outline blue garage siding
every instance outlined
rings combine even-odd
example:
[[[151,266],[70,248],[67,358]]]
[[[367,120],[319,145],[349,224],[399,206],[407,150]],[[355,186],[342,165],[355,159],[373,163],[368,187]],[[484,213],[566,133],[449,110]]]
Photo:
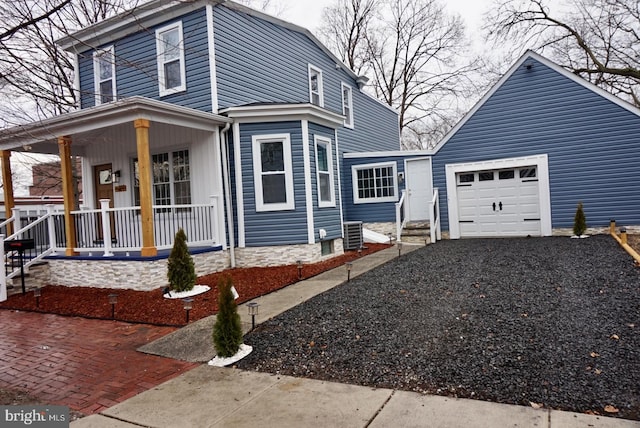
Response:
[[[305,180],[303,164],[302,130],[300,122],[279,122],[275,123],[240,124],[240,136],[245,229],[245,243],[247,247],[256,246],[299,244],[308,242],[305,191]],[[257,135],[266,135],[269,134],[290,134],[292,156],[295,210],[256,212],[253,165],[252,144],[252,136]]]
[[[572,227],[577,202],[582,201],[589,226],[606,226],[612,217],[620,224],[640,224],[640,188],[637,184],[637,173],[640,160],[640,117],[588,89],[540,62],[530,58],[531,69],[521,65],[503,84],[448,141],[433,158],[434,186],[441,189],[442,227],[448,229],[448,212],[446,200],[445,164],[468,162],[542,154],[548,154],[552,217],[552,227]]]
[[[366,203],[362,204],[354,204],[353,190],[352,169],[353,166],[389,162],[396,162],[396,173],[404,172],[404,159],[407,157],[397,156],[391,156],[387,157],[373,157],[343,158],[343,170],[342,181],[344,204],[344,213],[345,221],[361,221],[369,223],[382,222],[395,222],[396,218],[395,203],[400,200],[401,193],[404,188],[404,183],[398,183],[398,194],[395,202]]]
[[[337,168],[334,130],[317,124],[309,123],[309,138],[311,161],[311,178],[313,197],[314,234],[316,242],[319,242],[318,230],[321,228],[326,230],[327,234],[325,239],[334,239],[342,237],[340,210],[340,190],[338,187],[338,172]],[[336,207],[319,207],[319,197],[317,189],[316,161],[314,140],[316,135],[322,137],[330,139],[332,143],[332,160],[334,180],[334,192],[336,203]]]
[[[139,32],[117,41],[114,45],[116,60],[116,79],[117,95],[119,99],[137,95],[169,102],[183,106],[210,112],[212,108],[211,97],[211,79],[209,69],[209,58],[205,7],[179,18]],[[155,30],[178,21],[182,21],[185,52],[186,91],[160,97],[158,81]],[[79,61],[81,101],[82,108],[95,106],[92,50],[80,54]]]

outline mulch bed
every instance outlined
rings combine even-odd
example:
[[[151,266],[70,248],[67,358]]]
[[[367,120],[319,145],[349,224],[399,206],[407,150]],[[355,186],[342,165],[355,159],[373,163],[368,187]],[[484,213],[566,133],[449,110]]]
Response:
[[[114,307],[114,316],[116,320],[157,325],[180,326],[185,325],[186,317],[182,299],[167,299],[163,297],[162,287],[152,291],[142,291],[88,287],[70,287],[49,285],[41,289],[41,296],[38,302],[32,292],[13,295],[7,301],[0,303],[0,309],[22,310],[101,319],[112,319],[112,307],[109,301],[109,294],[117,293],[117,302]],[[198,278],[197,284],[210,286],[211,290],[194,297],[193,308],[188,315],[191,322],[217,313],[217,282],[224,275],[229,275],[240,297],[235,301],[239,304],[280,289],[300,280],[296,264],[286,266],[255,268],[236,268]],[[342,265],[346,262],[388,247],[390,245],[369,243],[360,255],[355,251],[348,251],[343,255],[319,263],[303,265],[302,280]]]

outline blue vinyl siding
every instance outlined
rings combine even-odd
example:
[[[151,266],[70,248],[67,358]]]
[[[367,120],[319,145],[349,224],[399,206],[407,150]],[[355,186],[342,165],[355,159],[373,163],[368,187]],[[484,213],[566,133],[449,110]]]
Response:
[[[353,166],[390,162],[396,162],[396,173],[404,173],[404,160],[408,157],[400,156],[390,156],[388,157],[374,157],[346,158],[342,159],[343,164],[342,171],[342,180],[344,207],[344,217],[345,221],[362,221],[366,223],[385,222],[395,222],[396,218],[396,214],[395,203],[399,201],[405,182],[401,183],[397,183],[398,191],[395,202],[366,203],[362,204],[354,204],[353,190],[352,169]]]
[[[533,67],[529,70],[522,64],[449,140],[433,158],[434,186],[441,188],[442,229],[449,230],[445,183],[445,165],[451,163],[470,162],[542,154],[548,154],[552,217],[552,227],[572,227],[577,203],[583,201],[588,226],[606,226],[612,217],[620,224],[640,224],[640,187],[637,183],[640,160],[640,117],[630,112],[530,57]]]
[[[336,69],[335,62],[304,34],[281,27],[259,18],[219,5],[214,8],[214,24],[217,78],[220,109],[256,103],[309,103],[308,64],[322,70],[323,80],[324,108],[342,115],[342,82],[352,86],[354,120],[355,126],[353,130],[346,128],[339,128],[339,151],[373,151],[396,150],[400,148],[397,113],[360,91],[354,79],[342,69]]]
[[[210,112],[212,108],[211,97],[211,80],[209,68],[209,56],[205,7],[178,18],[128,36],[114,43],[116,62],[116,85],[118,98],[124,98],[136,95],[169,102],[183,106]],[[159,93],[155,29],[182,20],[185,53],[186,91],[160,97]],[[79,55],[81,104],[82,108],[95,106],[92,50]]]
[[[314,232],[316,242],[319,242],[318,230],[321,228],[326,230],[327,234],[325,239],[333,239],[340,238],[342,234],[340,211],[340,190],[338,187],[338,172],[336,158],[336,150],[335,145],[334,130],[317,124],[309,123],[309,137],[311,160],[311,179],[313,195],[313,199]],[[336,207],[319,207],[319,197],[317,187],[315,140],[315,135],[326,138],[331,139],[332,161],[334,180],[334,191]]]
[[[305,189],[305,180],[303,164],[302,128],[300,122],[291,122],[244,124],[240,125],[240,136],[245,224],[245,243],[247,247],[308,243]],[[266,135],[269,134],[290,134],[293,171],[295,210],[291,210],[267,212],[256,212],[252,146],[252,136],[257,135]]]

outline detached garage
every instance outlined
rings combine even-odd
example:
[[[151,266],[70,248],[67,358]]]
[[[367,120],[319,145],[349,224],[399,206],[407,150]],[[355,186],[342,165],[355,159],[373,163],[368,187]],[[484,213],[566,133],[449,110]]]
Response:
[[[583,202],[589,227],[607,227],[612,217],[621,225],[640,225],[640,110],[578,77],[543,57],[528,51],[453,129],[434,151],[432,162],[434,187],[446,190],[446,200],[441,203],[442,228],[449,231],[450,238],[533,236],[549,236],[559,229],[571,228],[577,204]]]

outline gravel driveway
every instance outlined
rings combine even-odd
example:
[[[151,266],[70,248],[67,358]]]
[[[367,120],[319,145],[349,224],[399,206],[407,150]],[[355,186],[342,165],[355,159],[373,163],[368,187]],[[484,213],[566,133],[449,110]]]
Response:
[[[261,325],[244,339],[255,348],[253,353],[238,364],[239,368],[333,381],[525,405],[541,404],[547,407],[580,412],[588,411],[640,420],[640,270],[634,266],[630,257],[609,236],[595,236],[588,239],[576,240],[563,237],[513,239],[487,239],[444,241],[414,251],[314,298]],[[619,413],[605,413],[605,406],[610,410],[618,409]]]

